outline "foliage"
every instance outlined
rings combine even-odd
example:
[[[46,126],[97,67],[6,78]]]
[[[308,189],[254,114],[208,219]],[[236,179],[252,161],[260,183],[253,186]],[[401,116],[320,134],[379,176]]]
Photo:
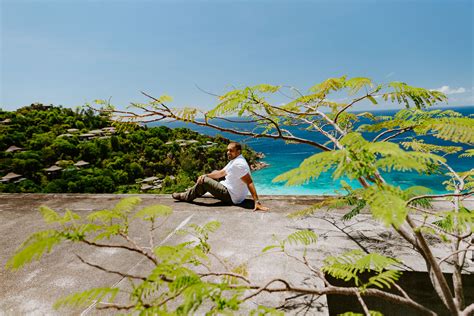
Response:
[[[343,216],[342,220],[352,220],[362,212],[367,212],[398,234],[424,258],[434,291],[452,314],[466,314],[461,274],[466,264],[467,253],[472,249],[473,212],[463,204],[463,198],[471,195],[474,187],[474,169],[454,171],[445,156],[461,153],[461,157],[471,157],[474,140],[474,128],[473,119],[451,110],[428,110],[431,105],[448,100],[444,94],[398,82],[377,84],[368,78],[342,76],[328,79],[313,86],[306,95],[291,87],[296,94],[289,103],[273,105],[270,100],[285,87],[265,84],[230,91],[219,97],[217,107],[204,114],[204,121],[197,121],[198,110],[189,108],[174,109],[165,105],[169,98],[153,98],[149,104],[131,104],[151,117],[180,120],[252,137],[284,140],[288,143],[302,143],[315,147],[315,154],[302,162],[300,166],[277,177],[274,181],[281,181],[291,185],[303,183],[319,177],[324,172],[331,172],[334,179],[346,178],[359,180],[360,187],[354,188],[341,181],[344,194],[327,199],[297,214],[307,216],[322,208],[333,209],[349,205],[350,211]],[[196,313],[205,301],[213,306],[210,313],[238,310],[242,302],[261,293],[285,292],[300,295],[322,295],[342,290],[327,283],[323,273],[355,283],[357,287],[344,288],[357,297],[364,308],[363,296],[370,295],[397,300],[426,313],[433,312],[407,297],[396,283],[401,273],[394,268],[402,262],[376,253],[363,253],[356,250],[328,257],[321,268],[307,258],[309,248],[317,241],[317,234],[311,230],[297,231],[282,240],[274,238],[274,243],[264,248],[262,254],[283,253],[308,268],[310,276],[323,281],[324,287],[296,288],[280,277],[265,285],[252,284],[248,277],[246,264],[241,264],[223,276],[216,277],[214,282],[207,282],[194,268],[207,264],[212,256],[209,234],[218,228],[218,223],[212,222],[201,226],[192,224],[181,231],[193,237],[191,241],[173,246],[164,245],[155,247],[150,255],[156,267],[136,288],[131,298],[133,309],[165,314],[168,301],[175,299],[176,313]],[[102,213],[109,225],[105,229],[95,222],[89,223],[80,232],[46,231],[28,240],[8,264],[12,269],[39,258],[62,240],[82,241],[85,235],[91,233],[99,240],[115,237],[128,231],[128,213]],[[444,184],[450,194],[437,195],[422,187],[402,189],[387,182],[383,175],[394,170],[427,173],[444,173],[448,179]],[[352,113],[347,111],[360,102],[368,102],[378,107],[381,100],[403,104],[405,108],[394,115],[379,117],[369,113]],[[248,118],[257,125],[252,131],[225,128],[210,122],[212,118],[226,119],[230,115]],[[451,243],[452,252],[445,258],[436,257],[426,237],[433,237]],[[192,149],[179,155],[183,177],[195,168]],[[296,126],[323,136],[326,142],[317,139],[303,139],[294,135],[286,126]],[[452,209],[434,212],[431,201],[438,196],[451,203]],[[139,212],[141,220],[151,220],[168,213],[160,209]],[[124,146],[132,148],[146,131],[138,129]],[[453,273],[451,289],[441,267],[447,260]],[[47,221],[60,222],[76,216],[57,216],[46,210]],[[302,246],[304,250],[302,259],[291,254],[293,246]],[[446,145],[431,144],[426,141],[427,134],[444,141]],[[81,296],[88,297],[109,294],[98,290]],[[336,102],[330,98],[344,93],[349,97]],[[253,313],[275,312],[259,306]],[[385,292],[395,286],[401,295]],[[9,138],[26,139],[24,135],[10,134]],[[172,166],[174,157],[167,157],[166,166]],[[253,292],[248,297],[242,297],[245,291]],[[275,286],[272,282],[284,283],[282,287]],[[152,157],[153,151],[147,150],[147,157]],[[51,157],[51,152],[45,152],[44,157]],[[133,119],[139,119],[141,115],[136,114]],[[57,144],[67,149],[67,144]],[[111,147],[123,146],[117,143]],[[368,272],[368,278],[361,275]]]
[[[155,193],[167,193],[184,190],[193,184],[198,175],[222,168],[226,162],[225,152],[229,140],[221,137],[205,136],[184,128],[171,129],[164,126],[147,127],[129,126],[125,129],[122,125],[112,121],[107,117],[86,108],[71,109],[35,104],[12,112],[0,112],[0,120],[8,118],[12,121],[8,124],[0,125],[1,132],[0,137],[0,169],[2,175],[12,172],[23,175],[27,180],[17,183],[0,184],[0,192],[89,193],[136,193],[141,191],[137,182],[146,177],[156,176],[165,181],[150,192]],[[113,127],[116,132],[102,131],[102,135],[89,139],[78,136],[97,129]],[[251,165],[257,160],[256,154],[252,149],[245,147],[244,152]],[[44,169],[54,164],[59,165],[64,170],[47,174]],[[23,148],[23,151],[10,153],[3,152],[11,145]],[[74,163],[84,159],[89,165],[77,168]],[[106,101],[96,100],[98,104],[107,105]],[[164,97],[161,101],[166,102],[170,98]],[[185,143],[190,140],[196,140],[196,143]],[[67,132],[74,128],[80,130]],[[168,180],[173,176],[176,180]]]

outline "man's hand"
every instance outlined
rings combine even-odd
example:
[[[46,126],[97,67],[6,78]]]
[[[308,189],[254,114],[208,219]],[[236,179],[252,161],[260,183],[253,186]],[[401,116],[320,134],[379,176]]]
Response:
[[[256,201],[255,204],[253,211],[255,212],[256,211],[261,211],[266,212],[264,211],[269,211],[269,208],[264,206],[258,201]]]
[[[198,177],[197,182],[199,184],[203,183],[204,179],[207,175],[202,175]]]

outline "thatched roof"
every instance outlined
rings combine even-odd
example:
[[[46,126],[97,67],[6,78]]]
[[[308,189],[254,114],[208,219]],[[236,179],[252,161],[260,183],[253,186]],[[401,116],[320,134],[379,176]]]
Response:
[[[58,166],[54,165],[48,168],[43,169],[48,172],[52,172],[61,170],[64,169]]]
[[[85,161],[81,160],[77,162],[73,165],[79,167],[89,165],[89,163]]]
[[[7,180],[7,181],[18,178],[22,177],[22,175],[17,174],[13,172],[11,172],[6,175],[2,177],[2,180]]]
[[[14,146],[10,146],[7,150],[6,148],[5,152],[13,152],[22,150],[24,148],[19,147],[12,145]]]

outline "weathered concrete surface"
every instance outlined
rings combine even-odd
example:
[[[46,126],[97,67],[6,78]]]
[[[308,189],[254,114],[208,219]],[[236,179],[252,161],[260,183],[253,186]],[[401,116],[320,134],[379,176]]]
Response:
[[[332,213],[320,212],[306,219],[290,219],[284,215],[306,208],[322,198],[313,196],[262,196],[261,201],[272,210],[266,213],[252,212],[253,203],[249,201],[242,206],[225,206],[211,198],[201,198],[192,204],[176,202],[168,195],[139,195],[143,201],[141,206],[160,204],[172,206],[174,212],[166,222],[154,235],[156,244],[174,244],[185,241],[190,237],[175,234],[177,229],[191,223],[201,224],[214,220],[220,221],[222,226],[211,238],[213,252],[235,266],[248,261],[250,278],[257,283],[264,283],[276,277],[283,277],[296,285],[304,284],[309,273],[302,264],[280,254],[260,255],[263,248],[272,243],[273,236],[282,239],[296,230],[313,229],[319,236],[319,241],[308,251],[308,257],[315,267],[320,265],[324,257],[357,248],[381,253],[402,259],[404,264],[400,269],[419,271],[427,270],[422,259],[397,234],[371,219],[368,214],[362,214],[352,221],[342,222],[339,217],[348,210],[342,209]],[[112,269],[144,274],[150,269],[148,263],[140,257],[122,250],[106,250],[80,245],[64,244],[57,247],[40,261],[33,263],[18,271],[5,271],[5,265],[8,259],[29,234],[46,227],[37,209],[41,205],[46,205],[58,211],[69,209],[83,216],[93,211],[109,208],[127,195],[47,194],[0,194],[0,232],[1,240],[0,265],[0,314],[13,315],[23,314],[50,315],[54,314],[85,315],[97,314],[94,308],[54,311],[51,304],[59,297],[92,287],[109,286],[128,287],[127,281],[116,275],[111,275],[82,264],[73,254],[78,254],[90,261]],[[273,295],[263,295],[247,305],[248,308],[261,304],[280,305],[283,301],[283,296]],[[130,235],[141,245],[146,245],[148,241],[147,228],[136,224],[131,227]],[[312,314],[328,314],[325,298],[320,298],[311,311]],[[432,239],[435,255],[442,259],[448,251],[444,244]],[[436,205],[437,209],[449,209],[448,203],[439,201]],[[302,248],[295,247],[291,251],[296,255],[301,255]],[[474,270],[474,266],[472,262],[465,272],[471,274]],[[444,270],[449,273],[449,265],[443,265]],[[468,201],[468,207],[473,207],[474,201]]]

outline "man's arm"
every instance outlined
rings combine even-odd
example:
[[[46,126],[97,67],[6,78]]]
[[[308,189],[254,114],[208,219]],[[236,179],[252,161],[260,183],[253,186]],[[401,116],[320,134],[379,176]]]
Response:
[[[255,186],[251,177],[250,173],[248,173],[240,179],[242,179],[242,180],[247,186],[255,202],[254,207],[254,211],[267,211],[270,209],[269,208],[262,205],[259,201]]]
[[[225,170],[223,169],[219,170],[215,170],[208,174],[202,175],[197,179],[197,183],[202,183],[203,180],[206,176],[216,180],[226,176],[227,174]]]

